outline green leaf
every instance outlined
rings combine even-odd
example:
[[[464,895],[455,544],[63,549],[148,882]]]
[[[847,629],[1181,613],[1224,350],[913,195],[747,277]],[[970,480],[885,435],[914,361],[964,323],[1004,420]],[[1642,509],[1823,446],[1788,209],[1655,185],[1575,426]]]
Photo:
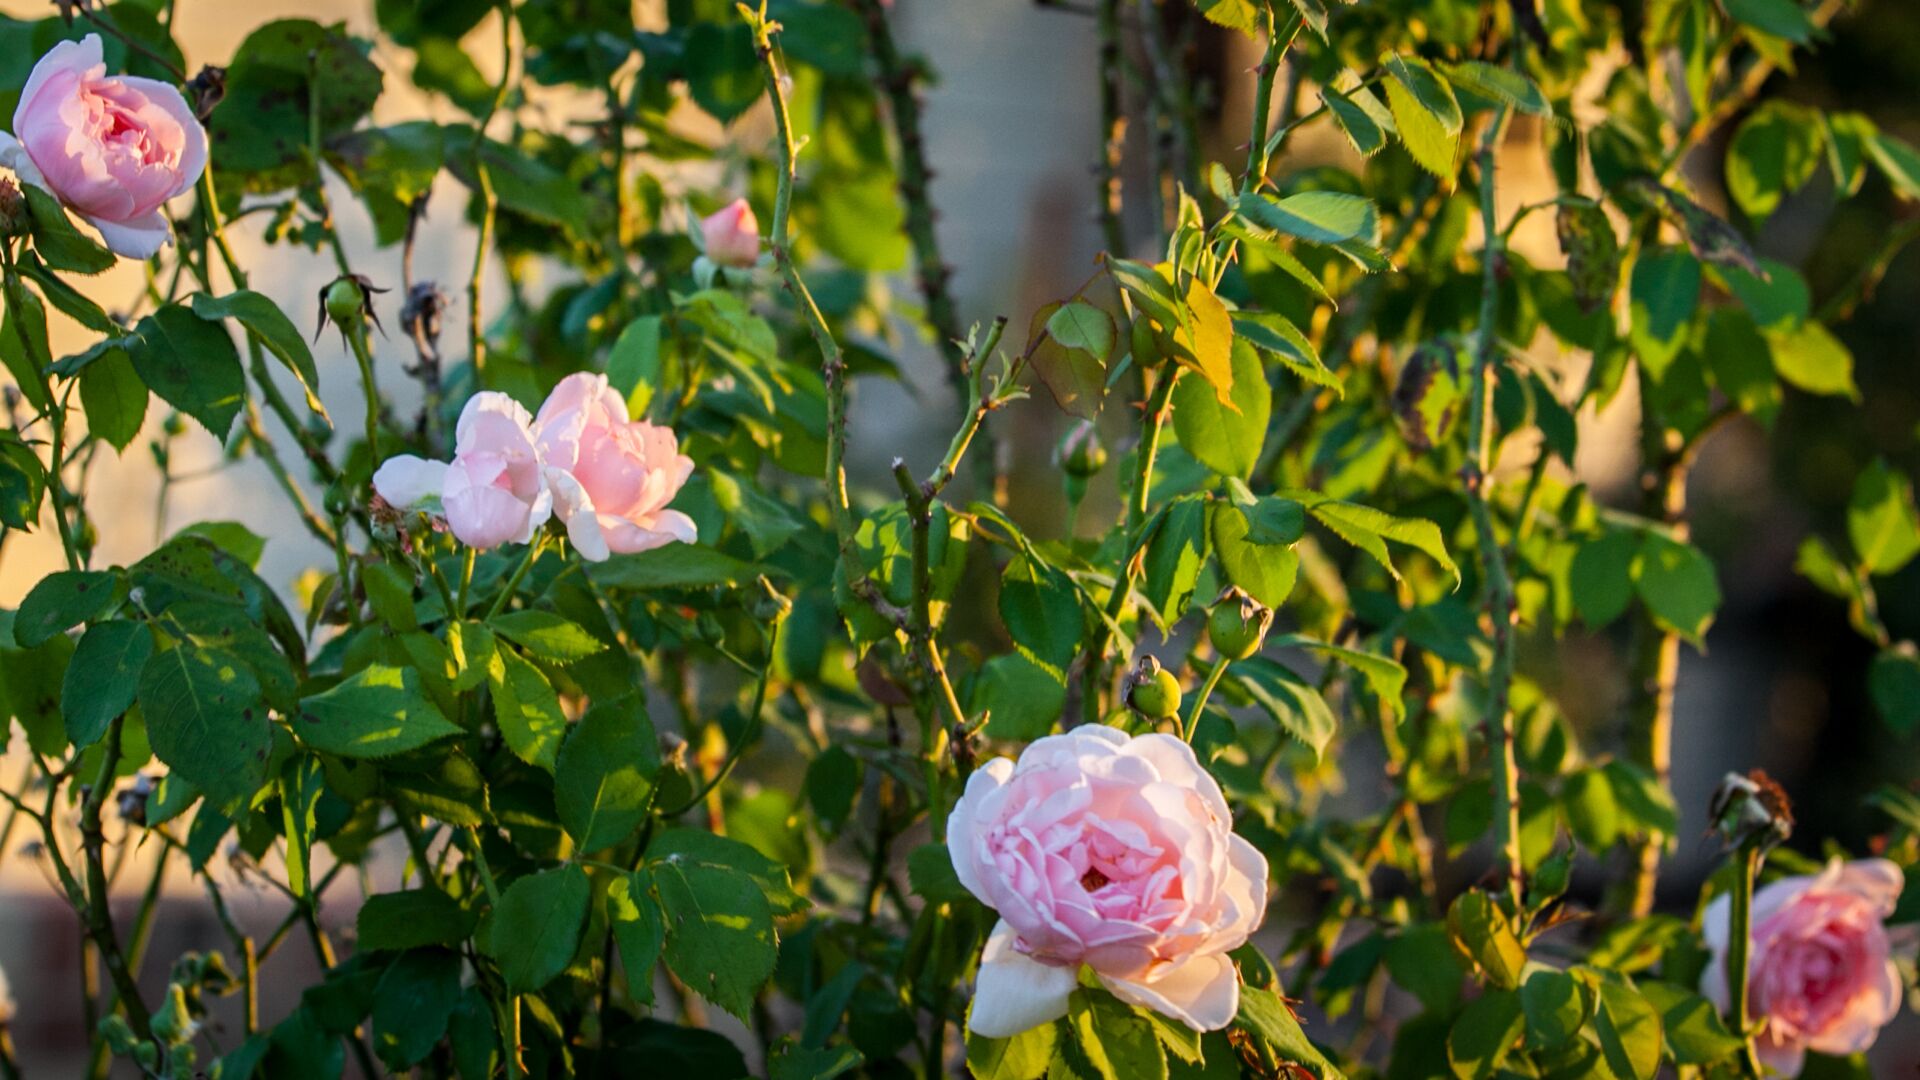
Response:
[[[1054,1060],[1059,1030],[1059,1024],[1049,1023],[1037,1026],[1010,1038],[990,1039],[968,1032],[966,1039],[966,1064],[974,1080],[1034,1080],[1046,1073],[1050,1062]]]
[[[1530,973],[1520,991],[1520,998],[1526,1021],[1528,1045],[1534,1049],[1549,1050],[1562,1046],[1578,1034],[1588,1019],[1589,1006],[1580,982],[1565,972],[1541,967]]]
[[[217,299],[203,293],[192,296],[192,313],[214,324],[230,317],[240,323],[250,335],[270,352],[296,377],[305,393],[308,407],[315,415],[331,422],[318,395],[319,379],[315,360],[305,340],[292,322],[271,299],[259,293],[243,289]]]
[[[1741,1048],[1743,1042],[1729,1031],[1713,1004],[1699,994],[1667,982],[1647,980],[1638,984],[1639,991],[1660,1015],[1662,1032],[1677,1065],[1707,1065],[1727,1059]]]
[[[1345,92],[1327,88],[1321,90],[1322,100],[1354,150],[1364,157],[1370,157],[1386,145],[1388,133],[1395,130],[1391,113],[1368,88],[1361,86]]]
[[[1886,177],[1893,188],[1901,197],[1910,200],[1920,200],[1920,153],[1908,142],[1876,130],[1865,142],[1866,153]]]
[[[854,1046],[840,1045],[824,1048],[809,1048],[787,1040],[782,1040],[768,1062],[768,1080],[833,1080],[860,1066],[866,1059]]]
[[[1761,33],[1785,39],[1795,45],[1808,46],[1817,30],[1805,8],[1795,0],[1726,0],[1726,10],[1734,21]]]
[[[1609,971],[1583,967],[1580,972],[1597,988],[1599,1004],[1594,1026],[1606,1064],[1620,1080],[1653,1080],[1659,1072],[1662,1041],[1661,1017],[1625,976]]]
[[[765,84],[755,52],[751,29],[744,24],[700,22],[694,25],[686,43],[686,71],[689,90],[695,102],[723,123],[733,120],[754,103],[764,91]]]
[[[862,789],[862,761],[842,745],[833,745],[820,752],[808,766],[803,784],[803,793],[822,825],[830,832],[836,832],[844,826]]]
[[[1857,476],[1848,508],[1847,523],[1849,537],[1860,564],[1869,574],[1883,576],[1896,573],[1920,553],[1920,510],[1916,510],[1912,481],[1890,467],[1884,459],[1877,459]],[[27,611],[23,602],[22,615]]]
[[[796,914],[806,909],[809,902],[792,890],[786,867],[745,843],[698,829],[670,828],[657,834],[648,849],[649,859],[672,859],[726,868],[745,874],[761,888],[774,914],[784,916]]]
[[[123,452],[140,433],[149,405],[148,388],[138,374],[126,349],[114,347],[105,350],[78,374],[80,398],[87,418],[88,431]]]
[[[1205,466],[1225,476],[1250,477],[1263,447],[1272,407],[1272,393],[1254,347],[1237,338],[1232,346],[1232,407],[1224,406],[1206,384],[1188,378],[1176,384],[1172,396],[1174,428],[1182,446]]]
[[[1282,507],[1292,507],[1297,522],[1301,513],[1298,502],[1266,497],[1251,507],[1244,508],[1216,502],[1209,510],[1211,540],[1226,579],[1269,608],[1279,609],[1293,589],[1298,574],[1299,556],[1284,542],[1269,542],[1285,535],[1286,510]]]
[[[636,318],[624,328],[609,352],[606,367],[610,385],[626,399],[631,416],[644,416],[663,377],[662,316],[647,315]]]
[[[1067,1022],[1076,1048],[1101,1080],[1165,1080],[1168,1074],[1165,1054],[1151,1025],[1132,1008],[1103,991],[1093,991],[1082,988],[1070,994]]]
[[[1066,701],[1066,685],[1063,671],[1047,665],[1030,655],[1017,652],[993,657],[987,661],[974,681],[969,704],[973,713],[987,716],[985,731],[989,738],[1024,742],[1047,735],[1061,715]]]
[[[1471,958],[1494,986],[1511,990],[1519,987],[1521,974],[1527,962],[1527,956],[1510,918],[1486,892],[1474,889],[1461,893],[1448,908],[1447,921],[1450,932],[1464,953]]]
[[[1240,1004],[1233,1024],[1266,1043],[1281,1061],[1298,1064],[1320,1080],[1344,1080],[1344,1074],[1315,1047],[1305,1034],[1285,999],[1273,990],[1243,984],[1240,990]]]
[[[1625,612],[1633,596],[1632,565],[1641,548],[1641,538],[1633,531],[1621,528],[1608,528],[1597,536],[1584,540],[1574,555],[1569,574],[1569,584],[1573,605],[1589,628],[1596,629],[1606,626]]]
[[[37,583],[21,601],[13,623],[13,638],[22,648],[33,648],[81,623],[102,617],[119,602],[118,577],[112,572],[71,570],[54,572]]]
[[[1144,555],[1145,573],[1141,588],[1153,616],[1163,629],[1169,629],[1185,613],[1206,563],[1208,551],[1207,504],[1201,499],[1185,498],[1168,505],[1159,517]]]
[[[953,866],[951,853],[947,843],[929,842],[915,847],[908,855],[908,873],[911,892],[932,903],[949,903],[966,901],[972,895],[961,882]]]
[[[1069,347],[1051,332],[1052,318],[1069,305],[1051,301],[1037,310],[1030,325],[1030,342],[1027,352],[1028,361],[1063,411],[1084,419],[1092,419],[1098,415],[1106,394],[1107,372],[1104,360],[1085,350]]]
[[[1381,60],[1393,78],[1385,83],[1389,107],[1398,133],[1415,163],[1451,184],[1456,170],[1459,138],[1464,118],[1451,90],[1423,60],[1390,54]]]
[[[665,955],[669,968],[695,992],[743,1020],[750,1016],[755,993],[773,974],[777,951],[771,912],[761,888],[748,876],[724,867],[670,856],[650,863],[667,928]]]
[[[1454,86],[1469,93],[1501,104],[1524,113],[1540,116],[1551,115],[1551,106],[1541,89],[1532,79],[1515,69],[1498,66],[1481,61],[1470,60],[1455,64],[1443,64],[1444,75]]]
[[[658,738],[639,695],[593,705],[573,728],[557,754],[554,782],[554,801],[561,822],[583,852],[601,851],[628,838],[646,816],[655,775],[660,767]]]
[[[117,260],[113,253],[96,241],[80,232],[56,197],[36,184],[26,183],[18,186],[26,198],[35,250],[51,269],[91,275],[100,273],[114,266]]]
[[[1770,428],[1783,400],[1780,383],[1772,362],[1770,345],[1748,316],[1736,310],[1723,308],[1712,312],[1704,345],[1704,356],[1715,383],[1743,411]]]
[[[1604,210],[1596,203],[1563,201],[1556,207],[1556,232],[1560,247],[1567,258],[1567,271],[1575,301],[1582,312],[1590,314],[1610,306],[1618,287],[1624,256],[1611,222]]]
[[[321,694],[302,698],[293,731],[304,743],[323,752],[349,758],[381,758],[412,751],[446,736],[460,734],[461,728],[449,721],[420,686],[419,675],[412,669],[375,664],[369,666]]]
[[[1804,107],[1777,100],[1764,103],[1737,128],[1727,151],[1725,173],[1728,190],[1737,205],[1757,222],[1764,222],[1785,197],[1805,185],[1823,163],[1824,132],[1816,117]]]
[[[761,568],[705,547],[676,543],[655,550],[634,555],[617,555],[590,568],[589,572],[595,582],[606,588],[645,591],[659,589],[701,589],[720,586],[737,586],[750,583],[762,572]]]
[[[1404,714],[1403,694],[1408,676],[1406,666],[1388,656],[1346,648],[1297,634],[1269,636],[1268,642],[1272,645],[1304,648],[1338,660],[1361,674],[1383,706],[1397,717]]]
[[[1074,301],[1062,305],[1049,316],[1046,322],[1046,329],[1049,335],[1067,349],[1083,351],[1104,365],[1111,356],[1116,342],[1116,332],[1113,321],[1107,313],[1089,303]]]
[[[1344,398],[1344,383],[1341,377],[1328,368],[1311,343],[1285,316],[1271,313],[1236,313],[1232,319],[1237,342],[1244,340],[1271,356],[1294,374],[1306,382],[1328,388],[1338,397]]]
[[[998,612],[1017,650],[1061,678],[1079,652],[1082,638],[1083,616],[1078,596],[1071,579],[1055,568],[1037,563],[1023,555],[1012,560],[1003,574],[998,599]]]
[[[1884,722],[1895,732],[1908,737],[1920,728],[1920,655],[1911,641],[1884,648],[1874,659],[1869,669],[1868,684],[1870,695]]]
[[[488,667],[488,678],[497,726],[512,752],[523,761],[551,772],[555,769],[557,752],[568,725],[552,686],[539,669],[510,649],[500,648],[495,651]]]
[[[1453,1075],[1461,1080],[1486,1080],[1499,1074],[1500,1068],[1521,1038],[1525,1023],[1520,996],[1511,990],[1501,990],[1485,994],[1470,1003],[1454,1023],[1447,1038],[1447,1052]]]
[[[577,624],[549,612],[527,609],[494,616],[487,624],[497,634],[521,646],[535,656],[563,664],[571,663],[603,651],[607,645]]]
[[[1712,562],[1697,547],[1670,539],[1656,532],[1647,532],[1632,567],[1631,575],[1636,591],[1657,623],[1699,645],[1720,603],[1721,597]]]
[[[471,936],[478,916],[438,888],[428,887],[373,894],[364,901],[357,915],[357,945],[362,950],[405,950],[437,945],[457,946]]]
[[[1355,240],[1369,247],[1377,246],[1379,238],[1379,216],[1374,203],[1365,197],[1337,191],[1308,191],[1278,199],[1262,193],[1244,193],[1235,205],[1239,213],[1259,227],[1297,237],[1315,244],[1333,245]]]
[[[351,129],[370,112],[383,86],[381,71],[366,55],[366,45],[348,35],[342,25],[327,27],[308,19],[282,19],[258,27],[240,44],[227,70],[224,101],[207,122],[216,173],[238,177],[249,192],[270,192],[318,178],[309,144],[310,123],[316,119],[322,143]],[[317,116],[311,112],[317,99]]]
[[[1238,686],[1273,719],[1277,726],[1312,749],[1318,759],[1337,729],[1338,721],[1319,690],[1276,661],[1257,656],[1232,664],[1226,677]]]
[[[1702,283],[1700,264],[1688,251],[1670,248],[1645,253],[1635,263],[1630,284],[1632,339],[1643,364],[1657,380],[1678,353],[1685,339],[1685,331],[1697,307]]]
[[[370,606],[376,615],[394,631],[401,634],[418,629],[420,622],[413,595],[414,579],[411,572],[404,572],[390,563],[374,563],[361,571],[361,582]]]
[[[59,310],[88,329],[97,333],[118,336],[123,330],[97,303],[50,269],[31,251],[21,253],[15,262],[20,274],[37,285],[42,295]]]
[[[626,972],[629,996],[641,1004],[651,1004],[653,1000],[653,976],[664,946],[665,926],[658,903],[652,894],[652,877],[645,870],[612,879],[608,886],[606,896],[608,924]]]
[[[88,747],[103,737],[113,719],[127,711],[136,700],[140,677],[154,649],[152,632],[141,622],[117,620],[92,625],[79,643],[67,668],[61,696],[61,711],[69,740],[77,747]]]
[[[312,901],[312,862],[311,851],[316,828],[319,801],[325,790],[321,761],[316,755],[296,753],[287,757],[280,769],[277,788],[282,810],[283,835],[285,840],[283,855],[288,891],[299,901]]]
[[[1445,928],[1437,923],[1422,923],[1406,928],[1388,941],[1384,955],[1385,964],[1393,981],[1414,996],[1429,1012],[1449,1013],[1459,998],[1464,969]]]
[[[519,993],[536,992],[564,971],[577,949],[587,921],[592,888],[584,869],[571,864],[519,877],[501,894],[486,935],[489,953],[497,960],[509,991]]]
[[[1434,559],[1459,585],[1460,571],[1446,551],[1438,526],[1427,520],[1395,517],[1373,508],[1354,503],[1332,500],[1306,493],[1300,500],[1311,514],[1343,539],[1366,552],[1399,581],[1400,575],[1384,543],[1388,540],[1413,547]]]
[[[1196,7],[1207,20],[1221,26],[1236,30],[1252,38],[1257,38],[1261,32],[1264,24],[1263,10],[1266,6],[1266,0],[1195,0]]]
[[[133,367],[153,393],[202,424],[215,438],[225,438],[246,397],[246,383],[238,354],[230,336],[221,326],[203,320],[181,305],[169,305],[142,319],[127,344]]]
[[[250,668],[234,655],[216,649],[185,644],[153,655],[142,668],[137,696],[146,724],[148,739],[155,757],[205,792],[214,806],[224,808],[250,798],[265,782],[271,727],[260,686]]]
[[[1774,366],[1782,379],[1811,393],[1861,399],[1853,377],[1853,358],[1851,352],[1823,325],[1810,321],[1796,329],[1769,331],[1766,336],[1771,346]]]
[[[402,1073],[426,1058],[440,1041],[461,995],[462,962],[458,953],[439,949],[425,949],[406,952],[384,970],[374,992],[370,1032],[375,1053],[389,1068]]]

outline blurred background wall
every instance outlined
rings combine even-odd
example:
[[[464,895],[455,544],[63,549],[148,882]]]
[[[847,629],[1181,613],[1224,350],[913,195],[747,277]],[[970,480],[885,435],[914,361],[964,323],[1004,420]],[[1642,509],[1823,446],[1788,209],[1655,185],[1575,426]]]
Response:
[[[1920,464],[1920,252],[1900,255],[1876,294],[1841,331],[1856,356],[1862,406],[1790,393],[1771,442],[1739,421],[1714,436],[1693,475],[1695,539],[1716,559],[1726,601],[1703,654],[1685,653],[1677,706],[1675,776],[1683,833],[1662,899],[1687,906],[1716,853],[1703,839],[1706,794],[1725,771],[1762,766],[1783,781],[1797,802],[1804,837],[1832,836],[1854,851],[1867,850],[1878,824],[1860,797],[1881,783],[1911,784],[1918,774],[1914,743],[1894,738],[1874,717],[1863,688],[1871,649],[1847,627],[1843,609],[1793,574],[1794,549],[1810,530],[1839,536],[1852,475],[1878,454],[1910,473]],[[1038,304],[1069,292],[1088,274],[1097,245],[1091,168],[1098,152],[1092,20],[1079,11],[1021,0],[895,0],[892,13],[904,45],[929,57],[939,74],[925,111],[941,231],[964,321],[1007,315],[1020,328]],[[99,561],[129,563],[174,529],[200,518],[236,520],[269,539],[260,573],[282,589],[329,554],[297,527],[264,471],[251,461],[228,462],[216,441],[194,426],[173,444],[164,520],[154,531],[161,473],[143,447],[97,466],[90,502],[102,528]],[[15,829],[0,867],[0,960],[23,1004],[14,1033],[30,1075],[76,1075],[85,1041],[74,1005],[80,939],[40,860],[20,856],[30,828]],[[1776,90],[1792,98],[1863,111],[1887,129],[1920,142],[1920,2],[1862,0],[1793,76],[1778,76]],[[1776,214],[1756,243],[1761,254],[1805,267],[1816,300],[1837,290],[1904,213],[1879,181],[1839,209],[1823,178]],[[864,385],[852,410],[855,483],[877,484],[894,454],[924,465],[944,445],[951,409],[930,344],[906,338],[897,344],[908,380]],[[223,64],[248,30],[281,16],[339,19],[367,37],[375,31],[368,0],[179,0],[178,38],[190,65]],[[1608,745],[1624,680],[1623,639],[1567,640],[1545,676],[1588,740]],[[1058,480],[1047,459],[1062,419],[1043,394],[998,423],[1018,519],[1041,522],[1057,510]],[[1208,157],[1234,160],[1244,136],[1252,46],[1224,33],[1201,42],[1211,104]],[[1584,416],[1580,476],[1617,504],[1633,501],[1637,406],[1630,386],[1604,416]],[[330,258],[291,248],[266,251],[255,217],[237,227],[242,262],[264,269],[252,282],[295,314],[312,310],[315,293],[335,274]],[[474,237],[464,218],[465,189],[442,180],[416,258],[420,278],[462,282]],[[155,959],[225,944],[199,885],[181,875],[168,881],[151,951]],[[60,561],[58,544],[47,534],[9,539],[0,555],[0,605],[10,606]],[[366,216],[343,188],[333,198],[354,267],[383,286],[399,280],[399,249],[376,249]],[[281,1017],[313,970],[305,942],[292,942],[265,969],[262,1022]],[[405,55],[375,47],[389,79],[375,117],[380,123],[435,115],[437,107],[405,79]],[[334,337],[317,345],[324,399],[338,417],[360,414],[352,361]],[[1551,193],[1543,155],[1518,143],[1503,162],[1502,198],[1515,204]],[[1882,586],[1883,615],[1898,637],[1920,635],[1920,562]],[[280,896],[234,877],[234,917],[263,936],[286,912]],[[1875,1052],[1879,1075],[1910,1071],[1920,1059],[1920,1025],[1909,1012]],[[403,412],[417,407],[417,384],[401,376],[405,342],[374,340],[384,387]],[[1347,159],[1331,137],[1294,142],[1281,170]],[[1538,214],[1518,245],[1536,263],[1560,265],[1548,218]],[[96,282],[110,308],[140,288],[140,267],[126,263]],[[749,113],[723,135],[758,153],[770,135],[764,110]],[[1692,179],[1705,204],[1725,212],[1714,151]],[[343,884],[325,915],[330,926],[351,928],[353,887]],[[0,0],[0,13],[31,19],[53,12],[39,0]],[[123,877],[131,904],[151,879],[136,858]],[[464,305],[449,313],[445,340],[464,341]],[[532,106],[563,115],[580,103],[537,95]],[[77,349],[76,327],[56,325],[56,353]],[[11,780],[25,763],[0,760],[0,778]],[[149,967],[153,989],[165,979],[162,961]],[[903,277],[892,287],[910,301],[912,285]],[[488,49],[474,54],[490,79]],[[149,411],[151,435],[165,410]]]

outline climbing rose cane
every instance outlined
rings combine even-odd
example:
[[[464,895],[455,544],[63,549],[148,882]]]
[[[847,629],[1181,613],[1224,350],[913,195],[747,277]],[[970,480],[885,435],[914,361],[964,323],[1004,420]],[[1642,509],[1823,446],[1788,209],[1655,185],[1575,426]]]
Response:
[[[693,544],[698,536],[691,517],[667,507],[690,476],[694,463],[680,452],[672,430],[630,419],[624,398],[610,387],[605,375],[578,373],[560,381],[541,408],[536,421],[538,447],[554,497],[555,511],[567,525],[569,539],[583,559],[603,561],[611,554],[647,551],[676,541]]]
[[[207,162],[207,136],[180,92],[166,82],[130,76],[107,77],[100,36],[91,34],[79,42],[59,42],[37,62],[25,85],[13,118],[13,136],[0,132],[0,164],[16,173],[22,181],[45,189],[97,227],[108,247],[121,256],[142,259],[153,257],[170,238],[170,225],[160,207],[196,185]]]
[[[1113,995],[1206,1032],[1226,1027],[1238,1010],[1239,975],[1226,953],[1244,943],[1264,918],[1268,870],[1264,856],[1231,830],[1231,815],[1220,790],[1186,743],[1162,733],[1130,737],[1110,726],[1090,725],[1033,742],[1017,761],[995,758],[974,773],[948,821],[948,842],[961,883],[1001,916],[982,957],[968,1028],[982,1037],[1008,1037],[1065,1015],[1083,963]]]
[[[551,516],[553,499],[536,451],[531,421],[526,409],[504,393],[484,391],[471,398],[463,410],[456,429],[456,453],[451,464],[424,460],[412,455],[399,455],[383,463],[372,478],[376,493],[395,508],[433,511],[435,498],[451,532],[463,544],[484,550],[505,543],[526,543]]]
[[[1756,892],[1752,907],[1752,943],[1748,977],[1751,1016],[1762,1026],[1756,1045],[1762,1062],[1788,1078],[1799,1075],[1807,1050],[1841,1056],[1866,1050],[1899,1009],[1902,987],[1883,922],[1893,911],[1904,881],[1897,865],[1877,858],[1844,863],[1835,859],[1818,875],[1783,878]],[[1708,907],[1703,924],[1713,958],[1702,978],[1702,993],[1724,1010],[1729,1000],[1725,960],[1730,942],[1730,897],[1722,895]]]

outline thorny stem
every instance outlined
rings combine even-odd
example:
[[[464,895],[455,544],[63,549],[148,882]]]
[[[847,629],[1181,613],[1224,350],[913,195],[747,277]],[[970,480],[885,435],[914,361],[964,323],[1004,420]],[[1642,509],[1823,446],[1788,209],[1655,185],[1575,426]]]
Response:
[[[937,213],[933,205],[929,185],[933,173],[927,164],[926,146],[921,127],[921,103],[918,92],[919,62],[902,57],[892,34],[883,0],[852,0],[867,26],[869,47],[877,69],[877,80],[888,98],[893,125],[901,156],[900,188],[906,205],[906,230],[914,248],[919,285],[926,304],[927,319],[947,366],[947,378],[958,400],[965,399],[968,372],[957,312],[950,288],[952,272],[942,258],[936,228]]]
[[[870,580],[855,547],[855,524],[845,477],[847,387],[848,375],[843,353],[793,261],[789,246],[791,205],[796,174],[796,149],[788,108],[771,40],[780,25],[766,17],[764,6],[758,14],[741,5],[753,33],[775,122],[779,157],[775,206],[770,238],[773,257],[787,289],[822,356],[822,370],[827,409],[827,448],[825,468],[828,507],[843,572],[853,593],[898,626],[906,614],[892,608]]]
[[[485,358],[483,282],[486,260],[492,245],[498,203],[485,153],[486,129],[504,104],[512,82],[513,50],[513,23],[512,0],[501,0],[497,9],[500,26],[501,74],[484,115],[477,120],[471,149],[475,186],[481,212],[468,286],[469,312],[469,355],[477,376],[484,371]]]
[[[1102,155],[1097,171],[1100,191],[1099,214],[1106,249],[1117,256],[1126,254],[1125,228],[1122,218],[1122,182],[1120,172],[1123,161],[1127,121],[1124,113],[1121,92],[1122,61],[1119,10],[1120,0],[1099,0],[1098,16],[1100,91],[1100,124]]]
[[[54,398],[50,374],[51,358],[40,355],[27,326],[25,288],[15,268],[12,244],[0,242],[0,273],[4,274],[5,305],[12,316],[10,321],[27,363],[38,372],[41,391],[48,401],[47,414],[51,437],[47,484],[57,531],[69,570],[79,570],[82,564],[68,513],[68,507],[78,505],[74,496],[67,490],[64,475],[66,407]]]
[[[1105,618],[1097,622],[1093,638],[1083,659],[1082,678],[1082,714],[1084,722],[1097,722],[1100,717],[1100,686],[1112,634],[1111,625],[1123,611],[1139,572],[1138,533],[1146,521],[1152,476],[1162,430],[1169,415],[1172,391],[1181,373],[1181,368],[1170,364],[1164,366],[1149,396],[1145,410],[1142,439],[1136,451],[1136,469],[1126,507],[1125,530],[1130,542],[1127,556],[1109,598]]]
[[[514,596],[521,582],[537,560],[546,540],[546,533],[536,533],[521,562],[516,568],[489,609],[485,617],[488,621],[501,613]]]
[[[378,439],[380,415],[380,402],[366,326],[363,319],[360,325],[343,329],[358,366],[365,402],[365,437],[371,461],[377,463],[379,459],[379,446]]]
[[[121,949],[111,916],[109,889],[104,860],[104,832],[101,821],[102,810],[111,793],[121,754],[124,719],[124,714],[113,719],[106,737],[99,770],[82,806],[81,827],[87,875],[88,902],[86,917],[88,934],[102,955],[131,1028],[143,1041],[152,1037],[149,1013],[141,997],[136,978]]]
[[[1256,69],[1257,74],[1248,152],[1248,162],[1242,185],[1242,192],[1257,191],[1264,182],[1270,163],[1270,154],[1274,148],[1269,145],[1268,131],[1271,121],[1272,99],[1276,76],[1287,50],[1300,30],[1303,20],[1297,9],[1291,9],[1283,24],[1276,24],[1271,6],[1263,7],[1263,20],[1267,43],[1263,59]]]
[[[1197,731],[1198,725],[1209,699],[1224,675],[1230,663],[1225,657],[1217,657],[1201,688],[1194,697],[1188,718],[1182,730],[1182,740],[1191,743]]]
[[[1480,204],[1485,240],[1482,255],[1481,306],[1471,374],[1469,431],[1474,450],[1463,474],[1483,567],[1484,604],[1494,647],[1487,671],[1488,701],[1486,718],[1489,755],[1492,761],[1496,835],[1509,897],[1516,910],[1522,897],[1517,765],[1515,760],[1513,720],[1509,707],[1514,658],[1512,631],[1515,606],[1513,587],[1489,505],[1492,484],[1494,363],[1498,349],[1499,275],[1505,255],[1496,222],[1496,157],[1508,115],[1504,107],[1497,111],[1483,132],[1478,153]]]
[[[1742,843],[1736,854],[1739,861],[1730,899],[1730,933],[1725,975],[1729,992],[1728,1025],[1743,1042],[1739,1063],[1744,1076],[1755,1077],[1761,1075],[1755,1044],[1749,1025],[1749,965],[1751,946],[1752,903],[1756,879],[1764,856],[1759,842],[1751,840]]]

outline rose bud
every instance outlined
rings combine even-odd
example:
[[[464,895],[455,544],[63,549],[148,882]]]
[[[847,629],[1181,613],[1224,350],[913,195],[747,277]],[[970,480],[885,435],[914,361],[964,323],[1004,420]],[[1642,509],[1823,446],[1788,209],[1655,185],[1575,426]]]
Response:
[[[1140,658],[1127,680],[1126,700],[1129,707],[1150,720],[1166,720],[1178,717],[1181,704],[1182,692],[1177,678],[1149,654]]]
[[[1260,650],[1273,619],[1274,612],[1235,585],[1222,593],[1209,613],[1208,634],[1213,647],[1223,660],[1245,660]]]
[[[760,252],[760,242],[757,219],[745,198],[737,200],[699,222],[704,252],[710,260],[723,267],[750,268],[757,262]]]
[[[1086,479],[1096,475],[1108,464],[1109,454],[1099,437],[1097,426],[1090,421],[1082,420],[1068,430],[1056,446],[1055,461],[1070,477]]]
[[[1729,772],[1713,794],[1709,809],[1712,830],[1720,834],[1730,848],[1755,844],[1763,851],[1770,849],[1791,836],[1794,821],[1789,802],[1783,790],[1763,771],[1757,769],[1746,775]]]
[[[0,178],[0,238],[27,234],[29,228],[28,211],[24,196],[17,185],[10,179]]]

